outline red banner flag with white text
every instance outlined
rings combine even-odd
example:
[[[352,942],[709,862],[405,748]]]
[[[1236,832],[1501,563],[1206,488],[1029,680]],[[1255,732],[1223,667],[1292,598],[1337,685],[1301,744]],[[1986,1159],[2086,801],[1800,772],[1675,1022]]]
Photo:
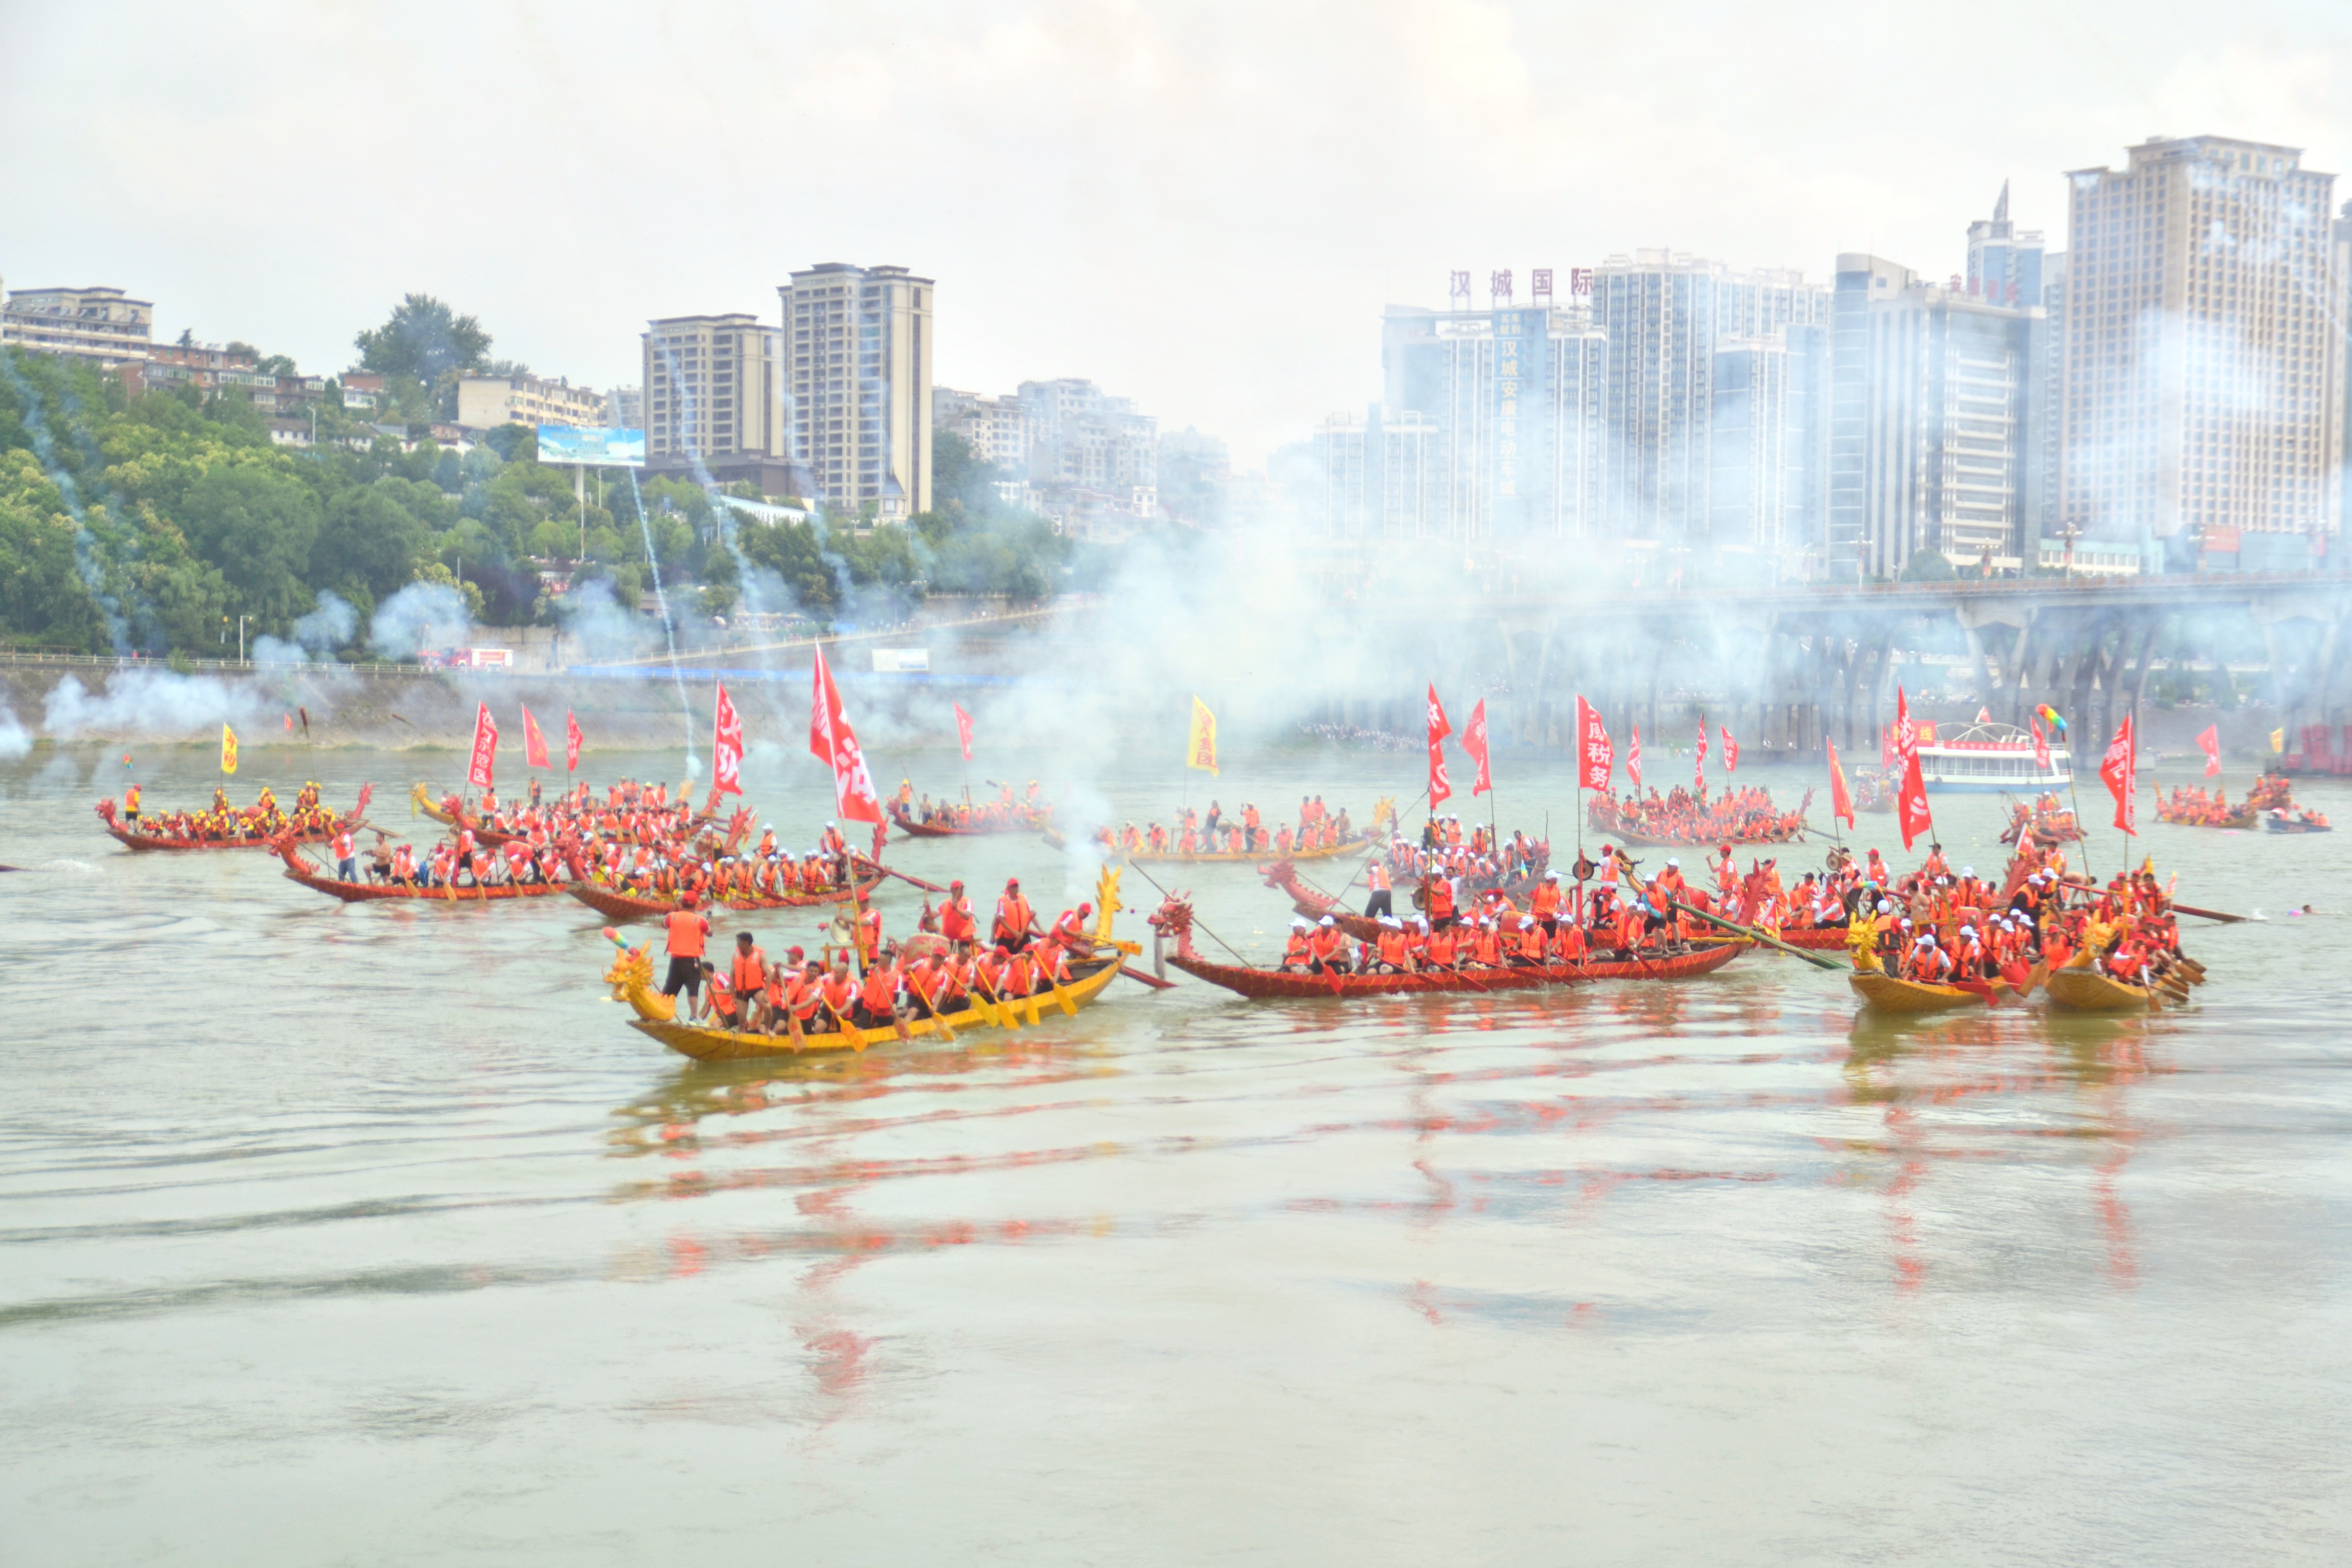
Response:
[[[2036,771],[2047,773],[2053,766],[2047,738],[2037,717],[2029,720],[2034,749]]]
[[[962,760],[968,763],[972,759],[972,722],[970,715],[957,704],[951,704],[958,730]]]
[[[1638,792],[1642,784],[1641,758],[1641,740],[1637,722],[1630,726],[1630,745],[1625,765],[1634,791]]]
[[[498,740],[498,730],[486,703],[478,703],[478,714],[467,777],[469,784],[484,788],[493,787],[494,756]]]
[[[2205,776],[2210,777],[2217,776],[2222,772],[2218,728],[2212,725],[2195,738],[2206,759]]]
[[[1580,694],[1576,700],[1576,722],[1579,776],[1579,787],[1608,793],[1612,790],[1614,762],[1613,743],[1598,711]]]
[[[1433,682],[1427,689],[1427,725],[1429,764],[1429,808],[1433,814],[1438,805],[1452,795],[1446,773],[1442,742],[1452,731]]]
[[[1825,743],[1832,792],[1832,819],[1843,820],[1850,829],[1855,826],[1854,810],[1848,784],[1833,742],[1825,739]]]
[[[521,710],[525,740],[527,766],[532,768],[550,768],[551,764],[542,733],[525,705]]]
[[[1719,730],[1722,745],[1722,763],[1725,773],[1729,773],[1736,771],[1738,750],[1736,741],[1727,726]]]
[[[2136,837],[2136,742],[2133,720],[2127,712],[2100,763],[2099,773],[2116,801],[2115,826],[2128,835]]]
[[[741,795],[740,770],[745,752],[740,717],[720,681],[716,683],[713,754],[713,793]]]
[[[1917,726],[1909,715],[1906,697],[1903,688],[1898,686],[1896,716],[1893,731],[1893,761],[1900,768],[1915,756],[1919,742]]]
[[[813,702],[810,746],[813,754],[826,762],[834,774],[839,816],[851,820],[881,823],[885,818],[870,773],[845,712],[840,693],[820,647],[816,652],[813,679]]]
[[[1906,850],[1909,850],[1917,837],[1927,833],[1933,826],[1918,756],[1914,749],[1905,763],[1897,801],[1899,824]]]
[[[1463,748],[1477,766],[1472,790],[1473,796],[1492,790],[1489,753],[1487,720],[1485,703],[1482,698],[1475,707],[1462,741]]]
[[[583,738],[575,718],[571,710],[567,710],[567,739],[566,743],[567,773],[576,770],[579,760]]]
[[[1695,756],[1695,786],[1699,792],[1704,793],[1704,767],[1707,748],[1707,731],[1703,716],[1698,722]]]

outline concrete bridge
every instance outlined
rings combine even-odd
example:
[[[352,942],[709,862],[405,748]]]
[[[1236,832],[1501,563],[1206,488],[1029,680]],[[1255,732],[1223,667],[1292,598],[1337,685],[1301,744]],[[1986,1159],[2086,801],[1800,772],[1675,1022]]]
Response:
[[[1685,739],[1659,730],[1661,698],[1674,710],[1697,699],[1748,739],[1777,752],[1817,752],[1825,734],[1864,762],[1875,761],[1874,739],[1893,715],[1896,679],[1918,690],[1918,654],[1961,657],[1970,696],[2001,721],[2021,724],[2043,702],[2067,715],[2077,769],[2094,767],[2117,721],[2142,703],[2152,668],[2166,660],[2202,662],[2258,648],[2266,670],[2258,691],[2284,727],[2352,722],[2345,622],[2352,614],[2352,571],[2348,573],[1963,580],[1950,583],[1490,595],[1452,616],[1455,689],[1497,689],[1489,721],[1522,744],[1566,744],[1579,691],[1601,705],[1614,727],[1628,716],[1664,741]],[[1938,687],[1960,685],[1939,668]]]

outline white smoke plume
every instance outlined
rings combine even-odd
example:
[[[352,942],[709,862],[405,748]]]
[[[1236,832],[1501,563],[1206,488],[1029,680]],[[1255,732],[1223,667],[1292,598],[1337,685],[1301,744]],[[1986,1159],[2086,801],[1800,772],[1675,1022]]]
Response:
[[[0,760],[14,760],[24,756],[31,748],[32,737],[17,718],[12,707],[0,701]]]
[[[349,603],[329,590],[318,592],[315,609],[293,622],[291,643],[265,634],[253,644],[253,661],[265,665],[306,664],[313,658],[324,658],[350,642],[356,625],[356,613]]]
[[[50,691],[45,704],[43,731],[57,739],[71,739],[89,731],[111,733],[129,731],[163,735],[190,735],[226,723],[253,723],[265,714],[260,700],[251,688],[210,677],[183,677],[166,670],[140,669],[118,672],[110,679],[102,694],[91,695],[77,677],[68,675]]]
[[[370,623],[370,644],[380,656],[394,659],[412,657],[422,651],[465,646],[472,640],[472,626],[464,600],[455,588],[442,584],[413,583],[404,587],[378,606]]]
[[[573,645],[569,662],[596,664],[641,657],[652,651],[659,639],[645,618],[632,614],[617,603],[609,582],[597,578],[556,604],[563,634]]]

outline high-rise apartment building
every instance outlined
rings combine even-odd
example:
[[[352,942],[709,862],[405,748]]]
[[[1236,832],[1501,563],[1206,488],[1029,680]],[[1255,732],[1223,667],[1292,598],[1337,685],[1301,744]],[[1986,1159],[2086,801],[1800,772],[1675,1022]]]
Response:
[[[1908,268],[1869,255],[1839,256],[1834,288],[1830,427],[1827,576],[1839,581],[1900,575],[1918,552],[1938,551],[1962,570],[1989,557],[1997,570],[2017,572],[2031,548],[2041,310],[1990,302],[1992,290],[1929,286]]]
[[[130,300],[120,288],[92,288],[10,290],[0,311],[0,342],[35,352],[91,360],[103,368],[146,359],[151,350],[152,302]]]
[[[1969,296],[1995,304],[2032,309],[2042,304],[2044,255],[2041,232],[2018,230],[2009,216],[2010,188],[2005,181],[1990,219],[1972,222],[1968,232],[1965,289]]]
[[[1593,277],[1592,321],[1607,340],[1607,489],[1612,531],[1622,538],[1681,544],[1706,542],[1716,517],[1711,495],[1715,463],[1712,437],[1717,350],[1727,342],[1769,341],[1788,327],[1823,324],[1829,320],[1829,291],[1790,270],[1736,271],[1720,264],[1659,248],[1606,259]]]
[[[749,480],[769,495],[803,495],[807,482],[787,460],[782,335],[748,312],[655,319],[641,338],[647,465],[653,470],[695,474],[722,484]]]
[[[1384,447],[1376,469],[1387,475],[1387,445],[1398,445],[1395,480],[1383,478],[1378,493],[1397,498],[1375,533],[1389,539],[1435,538],[1478,542],[1593,537],[1601,531],[1606,471],[1605,399],[1611,344],[1581,306],[1554,306],[1547,295],[1521,308],[1498,290],[1486,310],[1470,309],[1466,290],[1455,294],[1455,310],[1390,306],[1382,321],[1383,399],[1375,419]]]
[[[1785,324],[1765,338],[1724,340],[1715,354],[1711,417],[1708,540],[1717,550],[1769,559],[1775,575],[1809,578],[1820,571],[1826,492],[1831,335],[1826,325]]]
[[[934,282],[898,266],[866,268],[829,262],[794,274],[779,290],[790,353],[791,432],[795,454],[812,474],[816,496],[832,512],[898,523],[932,506]]]
[[[627,385],[613,387],[607,395],[608,418],[614,427],[643,431],[645,405],[643,385]]]
[[[933,394],[934,430],[954,434],[964,441],[982,462],[1016,472],[1025,479],[1030,467],[1031,431],[1028,414],[1018,396],[994,397],[940,386]]]
[[[2246,567],[2305,565],[2341,525],[2341,470],[2346,445],[2346,268],[2337,259],[2331,218],[2334,176],[2303,168],[2300,149],[2217,136],[2153,140],[2130,149],[2126,169],[2090,168],[2070,173],[2063,427],[2059,527],[2097,540],[2153,539],[2174,566],[2190,564],[2197,552]]]
[[[1036,486],[1093,491],[1142,518],[1157,509],[1158,423],[1156,417],[1140,413],[1129,399],[1109,395],[1087,379],[1065,378],[1020,384],[1015,396],[1026,426],[1029,478]]]

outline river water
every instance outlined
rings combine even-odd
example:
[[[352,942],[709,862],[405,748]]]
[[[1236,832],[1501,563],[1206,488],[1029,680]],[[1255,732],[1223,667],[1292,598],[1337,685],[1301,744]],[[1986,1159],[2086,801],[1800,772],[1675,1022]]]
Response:
[[[1191,981],[1164,994],[1121,984],[1078,1018],[837,1061],[695,1068],[629,1028],[597,981],[610,950],[571,900],[490,910],[347,909],[287,883],[266,855],[131,856],[100,834],[89,803],[124,779],[120,752],[37,752],[0,776],[0,897],[14,953],[0,1073],[0,1560],[12,1564],[854,1563],[2341,1563],[2352,1556],[2352,1159],[2347,969],[2352,833],[2293,839],[2149,826],[2142,842],[2190,901],[2270,918],[2190,934],[2214,977],[2187,1011],[2119,1019],[2054,1016],[2038,1006],[1904,1025],[1863,1019],[1840,976],[1754,954],[1700,982],[1458,999],[1254,1005]],[[1282,757],[1191,790],[1286,816],[1304,788],[1354,809],[1419,787],[1415,757]],[[256,745],[237,783],[290,790],[307,765],[340,805],[373,778],[380,822],[405,825],[408,780],[450,781],[456,760],[366,752],[289,759]],[[898,847],[903,868],[990,893],[1018,871],[1041,906],[1075,902],[1084,879],[1033,839]],[[1203,924],[1246,952],[1269,952],[1288,910],[1243,868],[1188,874]],[[788,840],[810,841],[828,805],[810,759],[761,751],[747,782]],[[1502,752],[1506,823],[1572,834],[1565,768]],[[1997,802],[1938,796],[1939,830],[1956,862],[1997,867]],[[1091,781],[1118,817],[1167,813],[1178,776],[1140,766]],[[208,753],[137,756],[152,807],[209,794]],[[815,934],[806,916],[751,922],[772,952]],[[946,785],[959,764],[936,753],[877,765]],[[677,758],[600,756],[595,776],[674,770]],[[1157,899],[1129,872],[1127,935]],[[1901,857],[1890,817],[1864,818],[1863,838]],[[904,930],[919,897],[894,883],[885,910]],[[2347,791],[2316,783],[2301,793],[2343,818]],[[1018,763],[1059,791],[1055,757]],[[1785,796],[1819,779],[1761,773]]]

